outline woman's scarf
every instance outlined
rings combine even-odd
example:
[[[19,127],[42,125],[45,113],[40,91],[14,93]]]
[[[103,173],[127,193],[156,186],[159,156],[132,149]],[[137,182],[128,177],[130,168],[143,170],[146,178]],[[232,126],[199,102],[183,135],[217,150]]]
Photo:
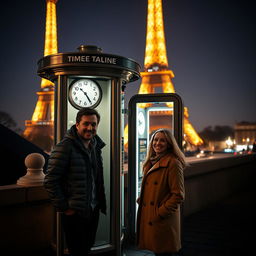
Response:
[[[150,159],[152,166],[158,162],[161,158],[167,154],[167,152],[163,152],[163,153],[156,155],[151,156]]]

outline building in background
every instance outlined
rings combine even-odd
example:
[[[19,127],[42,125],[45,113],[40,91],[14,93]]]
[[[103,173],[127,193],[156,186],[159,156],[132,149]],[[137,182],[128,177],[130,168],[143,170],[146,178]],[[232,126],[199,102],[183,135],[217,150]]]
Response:
[[[234,128],[235,132],[235,136],[236,150],[238,151],[252,149],[252,146],[256,139],[256,123],[248,122],[242,121],[244,122],[237,123]]]

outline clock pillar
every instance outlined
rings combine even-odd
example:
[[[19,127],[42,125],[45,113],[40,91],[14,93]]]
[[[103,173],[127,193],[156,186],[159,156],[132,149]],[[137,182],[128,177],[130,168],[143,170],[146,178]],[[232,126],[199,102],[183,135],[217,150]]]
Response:
[[[108,54],[103,53],[101,48],[95,46],[81,45],[78,52],[60,53],[43,57],[38,63],[38,75],[55,83],[55,99],[54,130],[55,143],[58,143],[64,136],[66,132],[75,122],[76,114],[81,107],[89,107],[97,109],[101,116],[101,120],[98,129],[98,134],[106,144],[103,150],[103,157],[104,175],[108,212],[107,216],[101,215],[95,245],[93,249],[99,255],[108,251],[112,251],[111,255],[121,255],[121,239],[122,235],[121,224],[122,220],[121,215],[123,204],[122,199],[123,187],[121,186],[123,182],[124,147],[123,143],[124,139],[123,131],[124,125],[124,113],[123,109],[124,103],[124,89],[127,84],[140,78],[140,67],[138,63],[131,59],[116,55]],[[57,235],[57,248],[61,247],[62,241],[59,229]]]

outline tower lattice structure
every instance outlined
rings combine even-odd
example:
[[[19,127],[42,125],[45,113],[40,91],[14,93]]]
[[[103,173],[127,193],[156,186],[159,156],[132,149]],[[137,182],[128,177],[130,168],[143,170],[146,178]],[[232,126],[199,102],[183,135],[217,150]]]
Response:
[[[146,43],[144,65],[144,72],[141,72],[142,82],[139,90],[139,94],[147,94],[155,92],[156,87],[162,87],[162,91],[165,93],[175,93],[174,86],[172,80],[174,77],[173,71],[169,69],[167,55],[165,39],[164,28],[162,5],[162,0],[148,0],[147,26]],[[184,109],[184,126],[185,140],[191,144],[197,146],[203,143],[202,139],[199,136],[188,119],[189,115],[186,106]],[[150,104],[144,104],[144,107],[148,107]],[[166,105],[171,107],[171,103]],[[143,105],[139,106],[143,108]]]
[[[54,84],[50,81],[42,78],[41,83],[41,89],[37,92],[38,98],[34,112],[31,120],[25,120],[25,129],[23,135],[25,138],[38,146],[47,152],[50,152],[53,144],[54,117]],[[44,52],[44,56],[54,54],[58,52],[57,39],[57,25],[56,8],[56,4],[58,0],[46,0],[46,14],[45,37]]]

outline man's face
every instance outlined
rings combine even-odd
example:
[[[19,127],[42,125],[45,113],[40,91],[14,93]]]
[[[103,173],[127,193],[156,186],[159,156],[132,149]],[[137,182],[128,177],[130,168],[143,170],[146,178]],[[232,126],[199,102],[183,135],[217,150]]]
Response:
[[[98,126],[98,122],[97,117],[96,115],[83,115],[79,123],[76,123],[76,126],[78,134],[85,140],[89,140],[93,138],[96,134]]]

